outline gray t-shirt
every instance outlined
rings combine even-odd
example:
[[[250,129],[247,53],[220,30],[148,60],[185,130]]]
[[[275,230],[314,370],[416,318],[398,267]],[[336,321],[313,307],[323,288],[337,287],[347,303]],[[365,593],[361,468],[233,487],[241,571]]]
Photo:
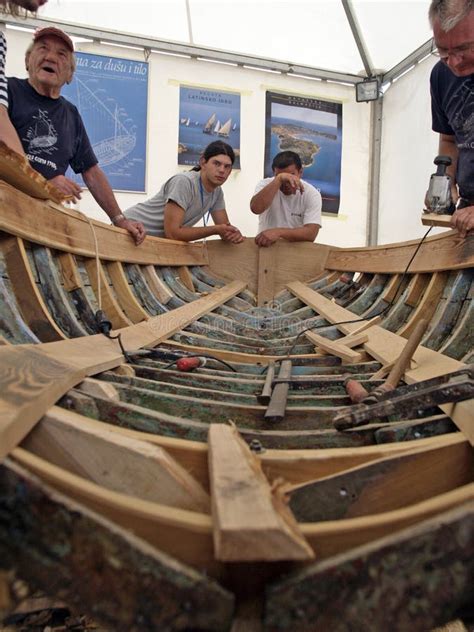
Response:
[[[129,219],[142,222],[148,235],[164,237],[164,208],[169,201],[173,201],[185,211],[183,226],[193,226],[208,212],[212,213],[217,210],[225,209],[224,195],[220,186],[208,193],[200,183],[200,171],[190,171],[175,175],[165,182],[158,193],[148,200],[131,207],[124,212],[125,216]]]

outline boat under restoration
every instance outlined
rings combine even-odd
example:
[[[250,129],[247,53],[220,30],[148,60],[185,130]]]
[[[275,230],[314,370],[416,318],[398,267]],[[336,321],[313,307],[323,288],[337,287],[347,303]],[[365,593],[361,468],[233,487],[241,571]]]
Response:
[[[149,238],[138,248],[124,231],[89,218],[63,205],[56,192],[4,148],[0,155],[0,563],[0,613],[14,606],[13,578],[19,578],[114,630],[289,631],[427,630],[457,617],[472,618],[474,566],[474,527],[473,287],[474,237],[448,231],[424,240],[367,248],[340,248],[319,244],[281,242],[259,249],[251,238],[238,246],[216,241],[185,243]],[[405,366],[393,384],[388,382],[405,354]]]

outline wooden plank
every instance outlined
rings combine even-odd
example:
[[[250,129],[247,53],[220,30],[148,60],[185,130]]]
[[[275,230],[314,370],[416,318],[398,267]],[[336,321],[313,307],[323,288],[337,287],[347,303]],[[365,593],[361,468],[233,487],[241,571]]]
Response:
[[[406,507],[472,482],[474,475],[474,463],[472,457],[472,448],[462,433],[455,433],[445,437],[445,444],[419,448],[402,454],[398,453],[342,471],[334,475],[288,488],[290,496],[290,507],[299,522],[314,522],[371,515]]]
[[[419,243],[419,239],[413,241],[367,248],[366,247],[346,249],[346,248],[331,249],[326,262],[325,267],[330,270],[384,273],[403,273],[409,260]],[[466,268],[474,265],[474,235],[470,235],[465,239],[461,239],[456,231],[449,231],[438,235],[427,238],[410,266],[410,273],[431,272],[455,269]]]
[[[7,464],[0,467],[0,493],[3,520],[0,525],[0,553],[3,565],[14,569],[20,577],[26,579],[51,596],[64,599],[76,614],[89,613],[103,630],[152,632],[175,629],[200,629],[218,632],[229,628],[233,610],[233,596],[215,582],[147,544],[130,531],[124,529],[49,487],[9,459]],[[23,525],[12,535],[11,525]]]
[[[174,348],[192,353],[210,354],[211,355],[228,362],[246,363],[250,364],[265,365],[282,359],[282,355],[265,355],[245,353],[230,351],[219,349],[193,345],[189,345],[178,342],[168,338],[166,345]],[[315,354],[292,354],[289,359],[308,359],[321,358],[321,355]]]
[[[421,319],[430,320],[435,311],[441,297],[449,275],[445,272],[435,272],[432,276],[428,285],[422,297],[413,313],[407,323],[397,331],[398,335],[407,338],[411,335],[416,325]]]
[[[361,361],[363,357],[362,353],[354,351],[346,345],[342,344],[337,340],[330,340],[312,331],[308,331],[304,334],[307,339],[318,347],[331,354],[341,358],[344,363],[357,363]]]
[[[258,251],[258,265],[257,282],[258,286],[257,291],[257,305],[260,307],[272,301],[275,295],[275,283],[274,274],[276,265],[276,248],[271,246],[269,247],[260,247]]]
[[[26,323],[42,342],[49,342],[57,340],[66,339],[66,336],[54,321],[37,286],[31,269],[23,240],[16,237],[7,237],[1,240],[1,245],[4,255],[10,280],[19,306]]]
[[[250,561],[305,560],[314,557],[313,552],[301,536],[296,523],[283,500],[278,494],[277,490],[272,490],[261,470],[259,462],[239,435],[235,428],[221,424],[212,424],[209,430],[209,469],[212,497],[213,533],[216,559],[227,561]]]
[[[427,213],[423,213],[421,217],[423,225],[428,226],[444,227],[448,228],[452,228],[451,221],[452,223],[452,215],[446,214]]]
[[[59,250],[86,257],[95,257],[95,245],[89,221],[83,214],[75,210],[34,199],[3,182],[0,182],[0,230],[23,238],[34,243],[41,244]],[[96,233],[99,247],[99,256],[101,260],[113,260],[133,263],[162,265],[206,265],[208,261],[202,244],[193,244],[152,237],[148,237],[140,247],[136,247],[132,239],[126,231],[96,220],[90,220]]]
[[[160,302],[165,305],[173,298],[173,294],[163,281],[159,278],[153,265],[147,265],[143,267],[143,273],[148,284],[153,293],[154,293]]]
[[[55,465],[112,490],[168,506],[200,512],[210,512],[210,497],[197,481],[163,449],[155,445],[111,431],[107,424],[96,422],[76,413],[56,407],[52,407],[29,434],[22,443],[22,447]]]
[[[99,334],[79,339],[41,345],[8,346],[0,348],[0,460],[19,443],[44,413],[66,392],[85,377],[118,366],[124,362],[118,343]],[[182,327],[236,295],[245,287],[244,283],[236,281],[207,296],[166,314],[153,318],[120,331],[125,349],[135,349],[158,344]]]
[[[312,632],[316,630],[336,630],[340,632],[350,632],[354,630],[395,630],[415,632],[425,632],[435,626],[450,621],[463,606],[472,606],[472,576],[474,572],[474,503],[470,502],[434,517],[423,523],[350,551],[345,554],[301,568],[273,584],[267,591],[265,629],[275,632]]]
[[[57,255],[57,259],[61,269],[64,286],[65,290],[71,291],[83,288],[82,280],[74,257],[71,253],[63,252]]]
[[[264,417],[266,420],[274,422],[281,421],[285,416],[289,387],[289,381],[291,378],[292,368],[292,364],[291,360],[287,359],[281,361],[278,377],[281,380],[287,380],[287,382],[280,382],[274,386],[271,395]]]
[[[114,329],[119,329],[133,324],[131,320],[126,316],[118,302],[116,297],[109,284],[109,281],[103,268],[102,262],[97,263],[96,258],[91,259],[85,259],[84,263],[98,304],[100,304],[99,297],[99,288],[100,290],[101,308],[106,314],[108,318],[111,322]],[[98,283],[98,273],[100,276],[100,289]]]
[[[126,276],[121,262],[116,261],[114,262],[109,262],[105,264],[107,268],[111,281],[119,303],[121,307],[129,319],[134,323],[149,319],[150,315],[145,311],[131,290],[130,285]]]
[[[179,278],[181,282],[189,291],[194,292],[196,291],[194,287],[192,276],[187,266],[179,266],[177,270]]]
[[[414,354],[415,368],[406,372],[405,379],[407,383],[411,383],[457,371],[466,365],[460,362],[424,347],[420,346]],[[364,349],[384,365],[394,362],[400,355],[406,343],[405,339],[376,325],[368,329],[369,340],[364,345]],[[353,319],[353,313],[337,305],[299,282],[294,282],[288,285],[288,289],[309,305],[330,322],[338,323]],[[466,436],[472,445],[474,445],[474,400],[469,400],[455,404],[444,404],[439,407],[448,415]],[[349,334],[357,327],[359,323],[337,324],[338,329],[344,333]]]
[[[207,254],[209,267],[210,272],[219,278],[228,281],[236,279],[245,280],[251,292],[256,293],[257,289],[258,253],[258,248],[254,242],[254,239],[245,239],[243,243],[235,245],[222,242],[220,239],[206,241]]]
[[[105,397],[113,401],[119,401],[119,394],[116,388],[110,383],[91,378],[85,378],[82,382],[77,385],[78,389],[87,394],[93,396]]]
[[[381,299],[389,303],[395,302],[396,299],[399,298],[402,287],[400,286],[400,282],[402,275],[398,274],[394,274],[389,280],[382,293]]]
[[[412,307],[416,307],[428,284],[432,275],[426,274],[415,274],[412,279],[409,286],[407,295],[405,299],[405,304]]]
[[[42,176],[39,172],[32,168],[28,160],[23,156],[17,153],[9,147],[2,141],[0,141],[0,179],[8,183],[18,190],[32,197],[45,200],[51,199],[58,203],[63,201],[67,197],[57,188]]]

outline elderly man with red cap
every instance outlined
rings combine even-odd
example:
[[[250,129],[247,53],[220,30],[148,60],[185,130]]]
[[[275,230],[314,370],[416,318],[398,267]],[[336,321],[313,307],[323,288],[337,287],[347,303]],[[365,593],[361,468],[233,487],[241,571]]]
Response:
[[[123,215],[106,176],[99,166],[80,115],[76,107],[60,95],[63,85],[71,82],[75,68],[74,46],[70,37],[57,27],[46,27],[36,31],[24,58],[29,79],[8,78],[9,115],[21,141],[30,164],[59,189],[74,200],[80,198],[81,189],[76,183],[64,175],[69,165],[77,173],[81,173],[83,180],[97,202],[116,226],[127,229],[138,245],[145,239],[145,231],[142,224],[128,219]]]

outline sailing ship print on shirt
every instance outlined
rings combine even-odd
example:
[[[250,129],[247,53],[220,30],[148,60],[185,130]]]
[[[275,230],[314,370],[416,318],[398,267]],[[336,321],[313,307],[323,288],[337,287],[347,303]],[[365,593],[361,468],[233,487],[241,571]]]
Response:
[[[38,109],[38,115],[32,117],[34,122],[33,125],[28,128],[25,139],[28,143],[27,153],[34,155],[41,153],[42,154],[50,154],[55,150],[58,137],[55,127],[47,115],[47,111]]]

